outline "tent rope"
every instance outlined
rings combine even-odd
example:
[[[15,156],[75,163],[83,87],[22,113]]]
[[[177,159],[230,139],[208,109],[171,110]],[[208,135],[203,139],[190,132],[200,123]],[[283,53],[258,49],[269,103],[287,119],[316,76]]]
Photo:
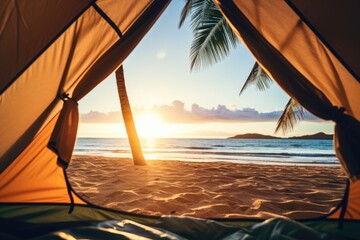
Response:
[[[70,204],[68,214],[71,214],[73,212],[75,204],[74,203],[74,198],[73,198],[71,185],[68,179],[68,178],[65,168],[63,168],[64,177],[66,182],[67,191],[70,199]]]
[[[331,117],[331,120],[335,121],[333,122],[338,122],[344,115],[344,113],[346,109],[343,107],[336,107],[335,105],[334,110],[334,111]]]
[[[348,201],[349,198],[350,182],[348,178],[346,184],[346,188],[345,190],[343,199],[341,203],[341,212],[340,212],[338,228],[341,229],[343,228],[344,220],[347,209]]]
[[[60,95],[59,98],[65,102],[66,101],[71,99],[71,97],[69,97],[69,93],[64,93]]]

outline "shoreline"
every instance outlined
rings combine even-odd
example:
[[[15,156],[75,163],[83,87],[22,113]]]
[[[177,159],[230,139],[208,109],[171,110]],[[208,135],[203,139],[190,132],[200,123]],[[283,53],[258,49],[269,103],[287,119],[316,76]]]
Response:
[[[341,200],[345,189],[345,177],[339,166],[305,166],[271,165],[233,163],[221,161],[207,162],[172,160],[149,160],[147,166],[134,166],[131,159],[110,157],[82,155],[74,155],[68,171],[70,180],[77,193],[91,203],[109,208],[148,215],[166,215],[170,214],[208,218],[221,218],[225,217],[236,218],[247,217],[266,218],[279,215],[292,218],[305,218],[316,217],[326,214],[336,207]]]
[[[340,163],[317,163],[295,162],[271,161],[276,158],[270,158],[271,160],[269,161],[264,160],[264,161],[257,159],[254,162],[254,159],[247,160],[245,159],[232,159],[216,158],[218,159],[210,158],[199,158],[193,159],[177,157],[178,158],[168,158],[150,157],[144,152],[144,156],[147,161],[174,161],[189,162],[202,163],[200,162],[207,163],[215,163],[219,162],[220,163],[247,164],[263,165],[278,166],[307,166],[312,167],[310,166],[320,167],[324,166],[325,167],[341,167]],[[87,154],[80,154],[78,153],[73,155],[73,158],[83,158],[92,157],[125,159],[131,159],[131,153],[129,153],[129,156],[117,156],[117,154],[102,154],[94,155],[86,153]]]

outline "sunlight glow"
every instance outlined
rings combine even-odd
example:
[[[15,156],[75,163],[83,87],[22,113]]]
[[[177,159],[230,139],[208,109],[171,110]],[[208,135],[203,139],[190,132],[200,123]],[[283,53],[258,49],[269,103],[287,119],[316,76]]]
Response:
[[[167,137],[166,131],[165,130],[164,125],[160,117],[154,113],[150,112],[146,112],[141,115],[135,117],[135,122],[138,134],[140,138],[156,138]]]

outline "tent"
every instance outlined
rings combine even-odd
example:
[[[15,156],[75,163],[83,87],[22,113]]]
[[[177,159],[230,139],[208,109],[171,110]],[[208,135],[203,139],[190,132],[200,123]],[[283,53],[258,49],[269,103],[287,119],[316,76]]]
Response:
[[[118,67],[135,47],[168,5],[169,0],[138,0],[134,1],[100,0],[86,0],[18,1],[4,0],[0,6],[0,208],[0,239],[38,237],[60,229],[73,228],[56,234],[57,239],[76,235],[80,237],[89,236],[105,239],[114,239],[114,234],[121,239],[142,237],[153,238],[180,238],[204,239],[246,236],[238,228],[252,225],[261,220],[231,219],[217,219],[221,222],[174,217],[150,217],[110,210],[91,205],[75,195],[67,179],[65,170],[70,160],[75,141],[78,121],[77,102]],[[335,212],[321,219],[302,220],[303,224],[316,230],[351,236],[360,223],[360,164],[359,160],[360,116],[360,82],[359,55],[360,30],[357,26],[359,2],[355,0],[336,2],[293,0],[283,1],[215,0],[217,4],[239,37],[254,55],[262,66],[279,84],[286,92],[317,116],[336,122],[335,141],[337,155],[350,181],[340,206]],[[310,231],[310,238],[315,239],[320,236]],[[263,226],[255,225],[253,233]],[[121,222],[101,222],[115,219]],[[273,226],[285,226],[277,221]],[[141,234],[133,236],[133,231]]]

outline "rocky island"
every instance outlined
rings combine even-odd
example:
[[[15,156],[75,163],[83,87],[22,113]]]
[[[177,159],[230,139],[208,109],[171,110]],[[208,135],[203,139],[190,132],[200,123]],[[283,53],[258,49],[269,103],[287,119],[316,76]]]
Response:
[[[320,132],[310,135],[297,136],[285,138],[268,135],[266,135],[254,133],[241,134],[230,137],[227,139],[297,139],[302,140],[300,139],[309,140],[331,140],[333,139],[333,135],[331,134],[326,134],[322,132]]]

